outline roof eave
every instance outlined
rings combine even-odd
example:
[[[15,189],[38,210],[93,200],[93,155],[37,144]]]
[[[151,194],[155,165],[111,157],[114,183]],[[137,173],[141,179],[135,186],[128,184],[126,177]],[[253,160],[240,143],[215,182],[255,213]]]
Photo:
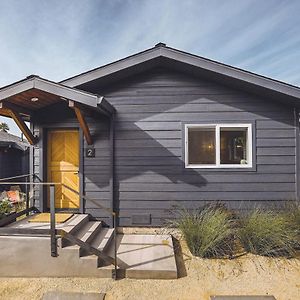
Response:
[[[60,83],[72,87],[80,86],[90,82],[136,66],[155,59],[160,58],[171,60],[194,67],[232,79],[237,80],[249,85],[255,86],[279,93],[295,98],[300,99],[300,88],[283,82],[266,77],[240,69],[195,55],[172,48],[163,46],[152,48],[104,66],[84,73],[65,80]]]

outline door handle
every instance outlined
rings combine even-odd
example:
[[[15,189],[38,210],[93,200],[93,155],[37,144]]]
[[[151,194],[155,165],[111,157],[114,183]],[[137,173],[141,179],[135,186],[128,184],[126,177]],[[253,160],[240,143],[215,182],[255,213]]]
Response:
[[[79,171],[77,171],[72,173],[75,175],[78,175],[79,173]]]

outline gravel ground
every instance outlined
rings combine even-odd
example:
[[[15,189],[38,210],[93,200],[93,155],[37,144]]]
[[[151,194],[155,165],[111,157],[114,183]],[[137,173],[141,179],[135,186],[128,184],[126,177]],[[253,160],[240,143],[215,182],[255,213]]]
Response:
[[[278,259],[255,256],[249,254],[233,260],[224,260],[220,259],[210,260],[201,259],[191,256],[184,244],[182,246],[184,254],[185,268],[179,260],[180,278],[176,280],[142,280],[124,279],[116,281],[109,279],[81,278],[0,278],[0,299],[10,300],[11,299],[33,300],[40,299],[45,292],[57,290],[66,291],[102,292],[107,293],[106,300],[117,299],[128,299],[132,300],[139,299],[196,299],[209,300],[209,296],[215,294],[222,295],[239,295],[243,294],[252,295],[274,295],[277,300],[300,300],[300,259]]]

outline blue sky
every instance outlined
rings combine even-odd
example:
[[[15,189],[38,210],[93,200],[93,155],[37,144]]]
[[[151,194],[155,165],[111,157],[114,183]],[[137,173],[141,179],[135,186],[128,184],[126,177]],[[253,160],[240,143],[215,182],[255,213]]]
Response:
[[[186,51],[300,86],[300,1],[261,0],[257,1],[237,0],[216,1],[186,0],[100,0],[96,1],[88,0],[47,0],[0,0],[0,87],[35,73],[51,80],[57,81],[146,49],[161,41],[172,47]],[[9,122],[12,133],[19,133],[13,122]],[[0,122],[5,119],[0,117]]]

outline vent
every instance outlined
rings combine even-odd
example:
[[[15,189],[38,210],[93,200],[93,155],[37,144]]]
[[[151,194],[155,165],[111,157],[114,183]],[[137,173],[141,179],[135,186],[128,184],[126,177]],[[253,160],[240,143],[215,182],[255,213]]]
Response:
[[[151,225],[151,214],[135,214],[134,215],[133,214],[131,218],[132,224],[133,225]]]

